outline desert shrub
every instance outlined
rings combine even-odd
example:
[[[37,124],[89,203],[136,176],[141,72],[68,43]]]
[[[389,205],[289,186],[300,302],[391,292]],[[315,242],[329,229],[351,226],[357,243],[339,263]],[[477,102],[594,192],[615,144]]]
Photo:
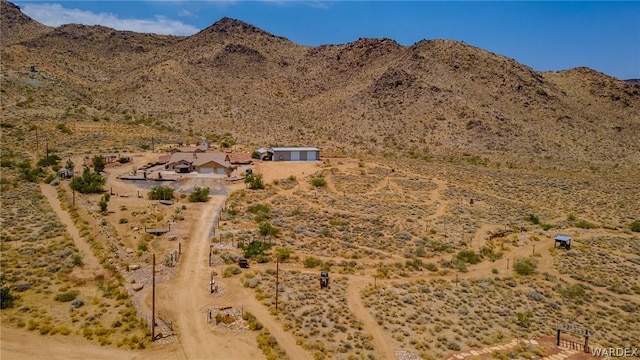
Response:
[[[248,187],[253,190],[264,189],[265,187],[264,182],[261,175],[257,174],[256,175],[250,174],[245,176],[245,181],[244,179],[245,184],[248,184]]]
[[[243,283],[244,287],[253,288],[255,288],[259,283],[260,285],[261,278],[258,276],[254,276],[256,277],[245,279]]]
[[[237,266],[233,265],[235,266],[229,266],[224,269],[223,273],[223,277],[226,278],[231,277],[233,276],[241,273],[241,269]]]
[[[529,221],[534,224],[540,224],[540,220],[538,216],[534,214],[528,214],[526,218]]]
[[[462,250],[456,255],[456,259],[465,263],[472,264],[476,264],[480,262],[481,261],[481,257],[476,253],[472,250]]]
[[[128,223],[128,219],[126,218],[120,218],[119,221],[120,224],[124,224]]]
[[[636,220],[630,224],[630,230],[634,232],[640,232],[640,221]]]
[[[268,205],[257,203],[259,204],[255,204],[248,207],[248,211],[253,214],[255,214],[254,219],[257,222],[261,222],[266,220],[270,218],[271,214],[271,211]]]
[[[205,188],[195,187],[193,192],[190,194],[189,199],[190,202],[204,202],[208,201],[209,192],[209,188]]]
[[[322,177],[315,177],[310,180],[310,184],[315,187],[325,187],[327,184],[326,179]]]
[[[514,259],[514,266],[513,264],[514,271],[520,275],[530,275],[535,272],[537,268],[537,264],[534,258],[518,258]]]
[[[257,204],[250,205],[247,209],[247,211],[253,214],[256,214],[261,212],[265,213],[270,214],[270,208],[267,204],[255,203]]]
[[[39,177],[44,173],[42,167],[31,168],[31,164],[29,160],[25,160],[17,164],[20,171],[20,175],[22,180],[29,182],[37,182]]]
[[[303,264],[305,268],[314,268],[321,265],[322,264],[322,260],[319,259],[312,256],[308,256],[310,257],[306,257],[303,261]]]
[[[89,168],[85,168],[83,172],[82,176],[78,176],[73,178],[70,184],[70,186],[73,190],[78,191],[81,193],[99,193],[103,191],[103,186],[106,180],[102,176],[97,173],[91,172]]]
[[[263,236],[268,236],[266,235],[273,236],[278,236],[280,232],[280,228],[273,226],[271,223],[267,222],[263,222],[259,227],[259,233]]]
[[[245,311],[242,316],[243,320],[247,321],[250,330],[254,330],[255,331],[260,330],[264,327],[263,326],[251,312]]]
[[[272,245],[266,243],[261,241],[252,241],[252,242],[244,246],[243,256],[246,258],[252,258],[261,255],[263,255],[265,251],[270,249]]]
[[[434,263],[428,263],[424,264],[425,269],[427,269],[429,271],[434,272],[438,271],[438,268],[436,264]]]
[[[53,154],[43,157],[37,162],[37,166],[41,167],[45,167],[55,165],[59,164],[58,163],[61,159],[58,155],[54,154]]]
[[[527,311],[525,312],[520,312],[516,313],[516,317],[517,319],[516,321],[518,325],[527,328],[530,326],[532,318],[533,318],[533,312],[531,311]]]
[[[286,248],[278,248],[276,252],[276,257],[277,257],[279,261],[284,262],[288,260],[290,258],[291,254],[291,250]]]
[[[432,239],[429,243],[429,247],[435,252],[447,252],[451,250],[451,245],[446,243],[437,241]]]
[[[148,198],[151,200],[169,200],[173,198],[173,194],[174,190],[172,188],[164,186],[154,186],[150,192],[149,191]]]
[[[106,212],[108,207],[108,202],[103,196],[99,202],[98,204],[102,213]]]
[[[137,248],[138,250],[143,252],[148,250],[148,246],[146,242],[142,241],[138,244]]]
[[[559,292],[562,296],[575,302],[580,303],[583,298],[585,294],[585,287],[580,284],[573,284],[571,285],[567,285],[559,290]]]
[[[74,290],[70,291],[69,291],[58,294],[55,296],[55,300],[61,302],[69,302],[75,300],[79,294],[79,292]]]
[[[550,230],[550,229],[554,228],[554,225],[550,224],[549,224],[543,223],[545,224],[541,224],[542,229],[546,231]]]
[[[585,220],[580,220],[575,223],[575,227],[577,227],[583,229],[593,229],[598,227],[596,225]]]
[[[95,173],[99,173],[103,171],[104,171],[106,164],[105,159],[102,155],[97,155],[92,158],[92,162],[94,169]]]
[[[0,290],[0,308],[2,309],[9,308],[13,307],[13,306],[15,302],[18,298],[17,296],[12,294],[10,288],[6,286],[3,286]]]
[[[82,256],[79,254],[76,254],[72,255],[72,264],[75,266],[81,266],[83,265]]]

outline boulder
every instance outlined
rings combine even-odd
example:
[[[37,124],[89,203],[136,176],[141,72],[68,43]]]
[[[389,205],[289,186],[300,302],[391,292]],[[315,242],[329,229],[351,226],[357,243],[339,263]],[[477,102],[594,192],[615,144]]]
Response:
[[[143,289],[144,285],[141,283],[136,283],[132,285],[132,289],[135,291],[139,291]]]

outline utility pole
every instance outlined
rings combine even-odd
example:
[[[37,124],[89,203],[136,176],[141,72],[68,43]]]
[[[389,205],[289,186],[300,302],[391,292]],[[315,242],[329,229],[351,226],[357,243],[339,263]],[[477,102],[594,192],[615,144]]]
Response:
[[[276,267],[277,265],[276,272],[276,291],[275,304],[276,312],[278,309],[278,302],[279,284],[279,258],[280,257],[276,256]]]
[[[35,129],[36,145],[36,152],[39,157],[39,148],[38,135],[38,131],[37,131],[38,129],[36,125]]]
[[[152,330],[151,335],[152,333],[152,342],[155,341],[155,254],[154,252],[152,259],[152,312],[152,325],[151,323]]]

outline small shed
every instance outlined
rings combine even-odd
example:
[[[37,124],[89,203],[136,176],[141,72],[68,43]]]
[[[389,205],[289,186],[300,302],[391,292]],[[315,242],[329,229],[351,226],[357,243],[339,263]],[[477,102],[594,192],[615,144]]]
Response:
[[[569,236],[563,235],[557,235],[554,240],[555,240],[554,247],[557,247],[558,244],[560,244],[560,247],[569,250],[571,246],[571,239],[573,239]]]
[[[313,147],[278,147],[268,149],[268,156],[270,160],[277,161],[320,161],[320,149]]]

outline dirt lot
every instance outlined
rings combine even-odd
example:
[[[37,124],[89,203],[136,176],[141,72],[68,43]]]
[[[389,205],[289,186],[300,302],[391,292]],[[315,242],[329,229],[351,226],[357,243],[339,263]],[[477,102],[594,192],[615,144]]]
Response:
[[[592,340],[594,345],[632,346],[624,340],[640,336],[626,325],[637,323],[640,306],[640,266],[633,259],[640,258],[639,237],[623,228],[576,228],[575,215],[534,199],[519,185],[534,178],[518,178],[509,170],[468,174],[468,167],[445,164],[422,169],[343,158],[314,163],[263,162],[251,166],[254,172],[262,175],[267,189],[252,191],[243,183],[230,184],[201,177],[174,182],[176,201],[169,206],[145,199],[149,188],[117,178],[155,159],[153,154],[134,155],[134,164],[108,167],[109,211],[102,215],[96,210],[100,195],[80,196],[75,200],[82,205],[78,217],[95,229],[105,248],[88,247],[86,224],[67,213],[72,194],[43,184],[41,191],[84,258],[84,270],[94,275],[107,254],[108,260],[125,278],[124,286],[142,318],[151,319],[151,253],[156,254],[156,309],[160,338],[145,349],[129,350],[122,346],[103,346],[79,336],[49,335],[12,327],[19,313],[2,316],[2,358],[18,359],[62,358],[175,359],[256,359],[273,350],[291,359],[342,359],[361,358],[402,359],[443,358],[495,348],[515,356],[533,352],[541,357],[561,350],[531,342],[526,346],[509,342],[515,339],[540,339],[554,331],[547,325],[565,319],[594,326],[600,334]],[[220,248],[220,234],[234,234],[229,243],[259,241],[257,227],[267,222],[279,230],[271,239],[265,264],[251,260],[251,267],[233,275],[234,266],[220,260],[225,254],[242,255],[234,246]],[[208,203],[190,203],[183,197],[197,185],[213,189]],[[279,265],[280,306],[275,310],[275,252],[284,249],[291,255]],[[553,236],[558,232],[574,236],[574,251],[555,250]],[[517,275],[513,269],[517,259],[532,259],[537,267],[531,276]],[[321,268],[331,270],[332,289],[320,291],[316,278]],[[509,198],[489,184],[498,178],[512,181]],[[225,326],[212,319],[223,308],[230,308],[232,325]],[[478,263],[457,261],[463,249],[481,257]],[[169,227],[171,231],[158,237],[144,233],[146,228]],[[268,334],[255,329],[252,318],[242,319],[243,312],[253,314]],[[594,268],[596,249],[608,250]],[[620,277],[606,283],[603,273],[621,273]],[[210,293],[212,270],[218,291]],[[614,238],[622,250],[606,248]],[[621,216],[613,209],[607,217],[613,220]],[[588,316],[589,311],[599,311],[595,321]],[[215,249],[210,267],[211,245]],[[564,354],[577,359],[578,353]]]

